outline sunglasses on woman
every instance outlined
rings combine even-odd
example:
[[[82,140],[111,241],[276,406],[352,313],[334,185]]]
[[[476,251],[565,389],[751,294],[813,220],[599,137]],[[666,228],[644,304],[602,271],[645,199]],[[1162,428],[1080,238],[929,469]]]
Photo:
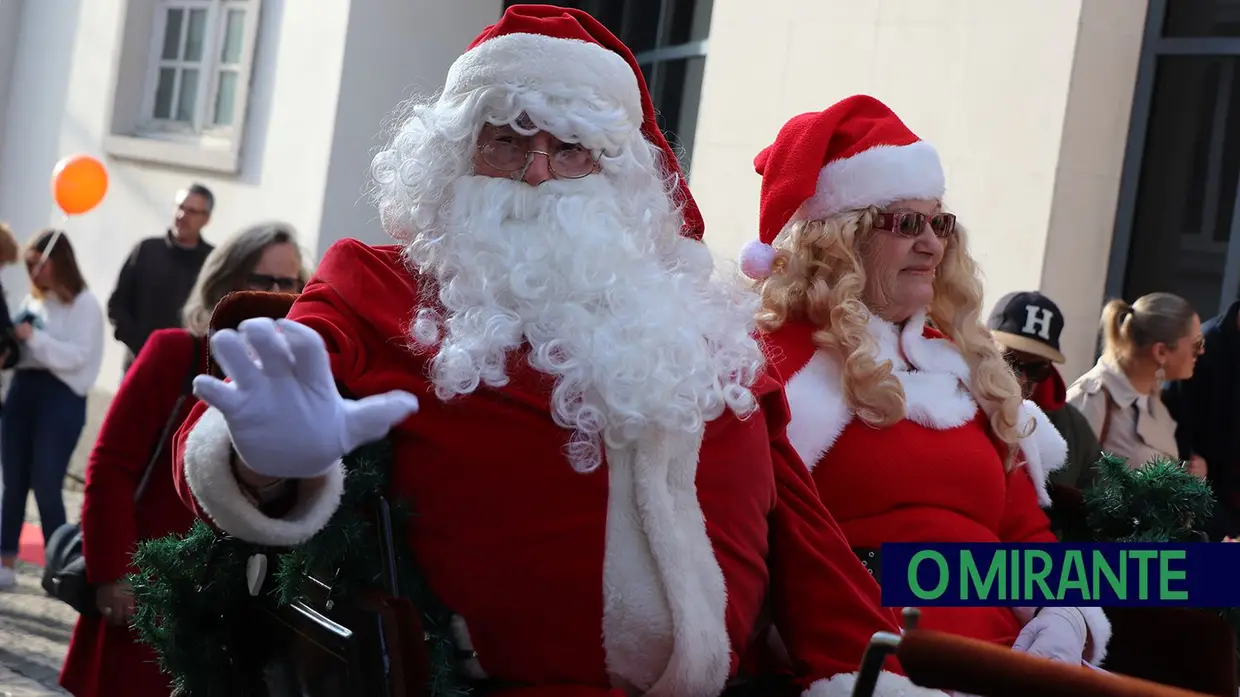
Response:
[[[873,224],[873,228],[894,233],[904,237],[913,238],[920,235],[928,223],[934,235],[940,238],[947,238],[953,234],[956,226],[956,216],[949,213],[938,213],[928,216],[919,212],[909,211],[883,212],[877,215]]]
[[[269,291],[274,289],[280,292],[296,292],[301,290],[301,283],[300,279],[293,277],[285,277],[254,273],[248,276],[247,280],[247,284],[251,290]]]

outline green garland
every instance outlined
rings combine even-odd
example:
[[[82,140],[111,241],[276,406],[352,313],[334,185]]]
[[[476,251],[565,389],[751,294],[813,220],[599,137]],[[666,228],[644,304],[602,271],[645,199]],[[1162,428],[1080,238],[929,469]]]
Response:
[[[175,691],[187,697],[260,697],[265,694],[263,670],[272,642],[246,618],[263,609],[271,611],[305,597],[311,570],[336,570],[332,581],[333,595],[344,596],[382,585],[383,562],[373,519],[365,512],[374,510],[386,486],[392,448],[386,441],[359,448],[344,459],[346,482],[341,504],[326,526],[308,542],[292,548],[270,549],[231,537],[199,521],[183,536],[171,536],[142,543],[133,557],[138,571],[130,577],[137,606],[134,622],[141,639],[156,650],[163,670],[172,676]],[[407,545],[397,544],[397,564],[401,593],[421,611],[430,667],[428,690],[430,697],[466,697],[470,689],[456,669],[456,650],[450,629],[451,613],[432,595],[417,570]],[[247,560],[256,553],[267,554],[269,569],[259,597],[250,596],[246,579]],[[393,537],[402,541],[412,512],[399,504],[392,506]]]
[[[1052,510],[1052,521],[1061,540],[1067,542],[1192,542],[1204,540],[1204,535],[1195,528],[1209,519],[1216,506],[1213,490],[1207,482],[1184,469],[1180,463],[1164,458],[1158,458],[1139,468],[1130,468],[1123,457],[1104,453],[1097,465],[1097,475],[1093,485],[1084,492],[1084,515],[1071,516]],[[1237,661],[1240,666],[1240,608],[1212,608],[1229,623],[1237,637]]]
[[[1179,463],[1166,458],[1158,458],[1139,468],[1130,468],[1123,457],[1105,453],[1097,464],[1097,477],[1093,486],[1084,492],[1085,522],[1091,539],[1082,541],[1105,542],[1188,542],[1200,540],[1200,534],[1194,526],[1206,522],[1214,512],[1215,502],[1211,487],[1207,482],[1189,472]]]

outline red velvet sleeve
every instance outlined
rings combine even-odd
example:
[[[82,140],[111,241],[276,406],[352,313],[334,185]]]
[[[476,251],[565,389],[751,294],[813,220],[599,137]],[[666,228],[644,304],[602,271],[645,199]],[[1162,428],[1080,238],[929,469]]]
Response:
[[[810,688],[814,682],[857,671],[864,653],[874,632],[900,632],[896,612],[882,607],[880,588],[853,553],[842,531],[821,502],[812,479],[786,437],[787,407],[781,390],[763,400],[772,439],[772,458],[775,469],[777,500],[770,519],[770,554],[771,598],[775,624],[803,687]],[[894,659],[890,659],[888,670],[899,671]]]
[[[134,495],[152,453],[152,449],[176,404],[195,353],[195,339],[184,330],[171,329],[154,332],[131,366],[110,405],[87,463],[85,493],[82,514],[83,552],[89,578],[93,583],[110,583],[132,571],[130,564],[138,536]]]
[[[173,480],[178,495],[181,500],[193,513],[195,518],[208,522],[211,520],[202,510],[191,490],[186,479],[184,469],[184,457],[186,440],[199,420],[209,407],[205,402],[197,401],[192,408],[188,416],[178,429],[173,438],[174,455],[173,460]]]
[[[1007,476],[1007,498],[1003,515],[999,527],[1000,541],[1012,543],[1043,543],[1056,542],[1058,538],[1051,532],[1049,519],[1039,505],[1036,491],[1028,470],[1023,465],[1013,469]]]

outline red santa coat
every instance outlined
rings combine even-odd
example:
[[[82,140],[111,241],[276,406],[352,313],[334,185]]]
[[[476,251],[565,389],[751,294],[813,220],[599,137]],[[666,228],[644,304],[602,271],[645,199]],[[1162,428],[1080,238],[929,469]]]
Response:
[[[401,261],[400,249],[343,240],[332,247],[288,316],[319,331],[328,346],[336,379],[358,398],[400,388],[420,397],[421,411],[394,429],[393,495],[409,500],[416,511],[408,540],[434,593],[458,615],[458,641],[477,652],[473,672],[543,694],[595,696],[613,689],[673,697],[715,697],[760,640],[757,618],[767,600],[798,677],[811,696],[848,695],[860,658],[874,631],[898,631],[894,613],[879,608],[879,590],[851,552],[785,437],[787,405],[774,379],[758,385],[763,414],[742,421],[728,414],[709,424],[701,444],[696,479],[650,475],[639,461],[579,475],[561,454],[569,434],[551,421],[548,399],[550,379],[513,360],[510,384],[440,403],[425,377],[425,356],[409,351],[406,326],[420,298],[417,282]],[[342,488],[341,470],[302,484],[300,501],[285,519],[269,519],[245,501],[229,471],[230,439],[220,412],[198,404],[177,437],[181,495],[203,516],[233,535],[259,543],[289,544],[308,539],[331,517]],[[928,693],[895,673],[884,673],[879,695]]]
[[[811,325],[792,322],[764,338],[767,353],[784,383],[792,417],[787,430],[790,442],[810,471],[820,496],[854,548],[876,548],[887,542],[1056,542],[1042,507],[1051,505],[1046,488],[1046,475],[1064,465],[1068,445],[1037,406],[1026,400],[1021,420],[1035,422],[1034,430],[1020,442],[1019,465],[1007,473],[983,412],[969,392],[969,369],[956,347],[917,315],[900,328],[874,317],[869,324],[878,362],[889,361],[905,392],[906,419],[884,429],[876,429],[856,418],[844,399],[839,361],[831,352],[814,349]],[[1033,608],[926,608],[920,626],[1011,646]],[[1088,660],[1095,664],[1103,658],[1111,629],[1100,608],[1082,608],[1092,637]]]
[[[201,341],[182,329],[166,329],[153,333],[128,371],[108,410],[87,464],[84,501],[82,513],[83,551],[89,580],[96,584],[111,583],[134,571],[130,560],[138,542],[186,532],[195,518],[183,503],[173,482],[173,447],[167,443],[153,468],[142,498],[135,505],[134,494],[150,458],[152,444],[159,437],[184,386],[196,353],[195,344]],[[171,691],[170,678],[159,670],[153,650],[138,641],[132,628],[111,626],[98,617],[78,617],[60,677],[60,684],[77,697],[167,697]],[[189,413],[189,400],[174,418],[181,420]]]

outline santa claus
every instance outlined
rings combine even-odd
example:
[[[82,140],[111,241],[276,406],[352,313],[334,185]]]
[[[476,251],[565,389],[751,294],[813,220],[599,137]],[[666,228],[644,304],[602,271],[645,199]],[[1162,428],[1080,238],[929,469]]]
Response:
[[[980,319],[982,291],[976,263],[968,252],[964,229],[942,205],[945,176],[935,149],[912,133],[890,109],[872,97],[855,95],[826,110],[794,117],[754,162],[762,180],[760,238],[742,251],[742,268],[758,281],[763,303],[759,317],[769,355],[785,386],[791,413],[788,438],[810,471],[822,498],[855,551],[876,576],[881,576],[881,544],[897,542],[1055,542],[1041,506],[1048,505],[1046,475],[1064,464],[1067,445],[1039,408],[1021,398],[1021,388]],[[1063,661],[1097,663],[1103,658],[1111,627],[1100,608],[926,608],[920,626],[982,639]]]
[[[763,355],[751,332],[757,299],[714,276],[699,214],[656,122],[647,89],[631,53],[588,14],[547,6],[513,6],[453,64],[440,97],[413,105],[373,167],[381,219],[402,245],[372,247],[347,239],[333,246],[285,320],[254,319],[213,336],[211,349],[232,382],[201,376],[194,385],[201,400],[176,439],[182,494],[201,516],[238,538],[271,545],[302,543],[327,523],[345,486],[340,458],[363,443],[389,436],[394,447],[393,493],[416,510],[408,541],[433,592],[451,609],[474,676],[494,690],[573,697],[605,694],[714,697],[743,681],[747,663],[776,629],[802,689],[815,697],[849,694],[860,658],[874,632],[898,630],[893,612],[879,608],[879,589],[847,547],[786,438],[787,409],[779,384],[763,374]],[[889,671],[878,684],[880,695],[927,693]]]

